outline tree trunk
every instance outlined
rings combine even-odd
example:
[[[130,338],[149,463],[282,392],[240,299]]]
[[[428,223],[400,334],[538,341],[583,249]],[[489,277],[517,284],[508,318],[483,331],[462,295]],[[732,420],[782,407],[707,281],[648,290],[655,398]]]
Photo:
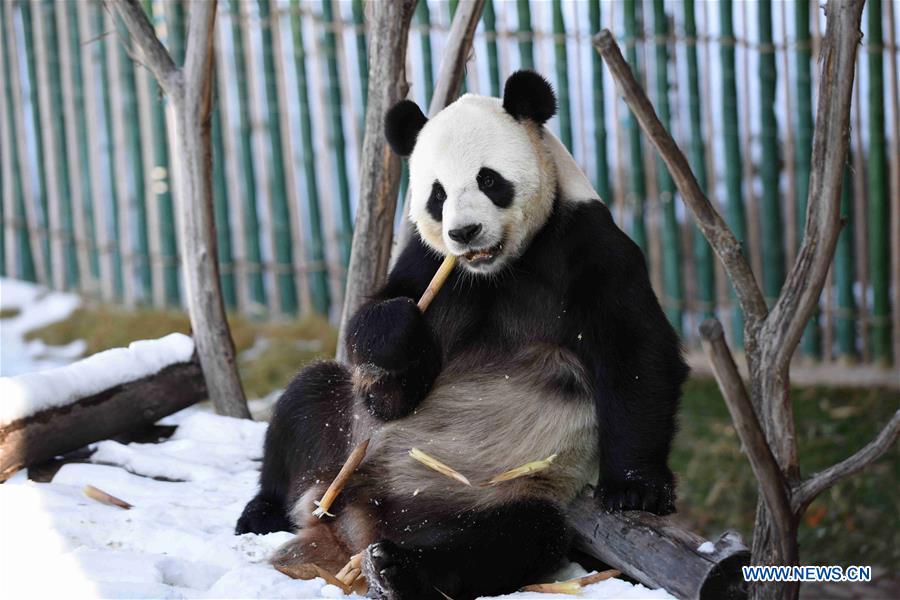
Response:
[[[347,279],[347,286],[342,313],[337,355],[339,361],[346,359],[344,346],[346,324],[365,299],[383,284],[387,274],[400,177],[400,159],[387,145],[384,132],[384,118],[387,111],[397,102],[405,98],[409,87],[406,77],[406,52],[409,28],[417,0],[403,0],[396,2],[375,2],[371,4],[373,24],[372,28],[377,34],[371,36],[369,50],[370,70],[365,132],[360,169],[360,192]]]

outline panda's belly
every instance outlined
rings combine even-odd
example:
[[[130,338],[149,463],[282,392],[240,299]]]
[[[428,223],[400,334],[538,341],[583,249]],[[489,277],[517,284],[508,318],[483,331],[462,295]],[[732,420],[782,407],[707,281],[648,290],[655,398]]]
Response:
[[[408,417],[384,424],[373,437],[369,452],[385,492],[400,498],[423,494],[454,506],[480,508],[527,497],[542,498],[565,504],[587,484],[595,481],[597,460],[597,428],[594,404],[584,375],[574,356],[562,349],[543,345],[527,348],[505,360],[477,366],[460,362],[447,365],[420,406]],[[558,455],[548,469],[536,474],[491,486],[485,484],[495,475],[530,462],[542,460],[554,454]],[[468,478],[472,485],[466,486],[419,463],[409,456],[410,448],[417,448],[455,469]]]

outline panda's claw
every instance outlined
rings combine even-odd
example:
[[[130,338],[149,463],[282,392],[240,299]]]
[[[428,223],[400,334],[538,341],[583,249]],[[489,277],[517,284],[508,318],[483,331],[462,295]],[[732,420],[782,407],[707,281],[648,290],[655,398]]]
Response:
[[[675,511],[674,503],[675,497],[673,480],[671,474],[665,474],[657,477],[645,476],[637,477],[633,476],[626,479],[608,478],[601,483],[596,490],[595,495],[601,507],[608,512],[634,510],[640,510],[660,515],[667,515]]]

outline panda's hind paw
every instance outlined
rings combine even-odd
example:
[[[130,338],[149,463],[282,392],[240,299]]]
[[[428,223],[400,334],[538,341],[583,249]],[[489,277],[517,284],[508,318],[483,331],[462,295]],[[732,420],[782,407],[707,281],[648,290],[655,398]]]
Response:
[[[675,488],[674,481],[670,472],[659,476],[641,476],[633,475],[627,478],[604,478],[596,490],[595,496],[602,508],[609,512],[632,510],[639,510],[653,513],[659,515],[666,515],[675,512]]]
[[[371,544],[365,551],[362,569],[369,585],[369,597],[381,600],[410,600],[430,597],[426,590],[424,573],[415,560],[411,552],[402,549],[391,541],[384,540]]]

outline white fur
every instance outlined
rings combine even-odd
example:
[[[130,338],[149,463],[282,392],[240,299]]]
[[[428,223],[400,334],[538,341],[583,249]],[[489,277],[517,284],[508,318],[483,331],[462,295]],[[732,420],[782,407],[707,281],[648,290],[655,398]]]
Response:
[[[471,270],[485,272],[495,271],[524,250],[533,235],[546,220],[551,210],[557,183],[555,160],[541,133],[542,128],[527,120],[518,121],[505,111],[499,99],[466,94],[427,122],[419,134],[410,161],[410,217],[426,244],[441,254],[462,254],[469,250],[487,248],[502,242],[504,247],[500,257],[488,266]],[[511,206],[499,209],[478,188],[476,175],[483,166],[495,170],[515,186],[515,197]],[[436,221],[425,209],[434,181],[439,181],[446,191],[441,222]],[[462,245],[448,237],[449,230],[479,222],[483,228],[481,235],[469,246]]]

